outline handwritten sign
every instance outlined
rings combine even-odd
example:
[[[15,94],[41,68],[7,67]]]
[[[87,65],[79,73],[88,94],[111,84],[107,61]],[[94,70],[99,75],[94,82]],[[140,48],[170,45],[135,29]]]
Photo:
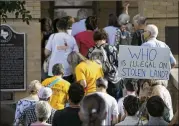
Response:
[[[119,73],[121,77],[126,78],[148,79],[152,79],[169,80],[170,68],[171,70],[170,61],[169,63],[170,57],[170,49],[168,48],[156,48],[140,46],[127,46],[121,45],[119,48]]]

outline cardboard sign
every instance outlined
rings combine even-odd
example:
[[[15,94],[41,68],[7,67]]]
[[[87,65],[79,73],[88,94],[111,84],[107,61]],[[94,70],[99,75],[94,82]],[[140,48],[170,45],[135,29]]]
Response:
[[[171,67],[170,62],[170,49],[168,48],[156,48],[141,46],[127,46],[121,45],[119,48],[119,75],[123,78],[127,78],[146,79],[154,79],[165,80],[169,80],[169,76]]]

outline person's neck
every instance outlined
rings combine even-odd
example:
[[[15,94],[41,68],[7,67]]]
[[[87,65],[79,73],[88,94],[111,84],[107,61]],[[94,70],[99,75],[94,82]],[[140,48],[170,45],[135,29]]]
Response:
[[[91,32],[93,31],[88,29],[85,31]]]
[[[58,33],[63,32],[67,33],[66,32],[66,30],[60,30],[62,29],[58,30]]]
[[[100,92],[107,93],[106,89],[101,88],[103,89],[98,89],[97,92]]]
[[[39,98],[37,94],[30,94],[27,98],[27,99],[34,100],[38,100]]]
[[[98,47],[104,44],[105,44],[105,42],[101,42],[97,44]]]
[[[162,119],[162,117],[157,117],[151,116],[149,113],[149,120],[154,119]]]
[[[127,91],[127,95],[135,95],[135,91]]]
[[[79,108],[81,106],[79,104],[75,104],[71,102],[70,103],[69,107],[74,108]]]
[[[37,121],[37,123],[46,124],[47,119],[46,121]]]
[[[57,75],[54,77],[60,78],[61,80],[62,76],[63,75]]]

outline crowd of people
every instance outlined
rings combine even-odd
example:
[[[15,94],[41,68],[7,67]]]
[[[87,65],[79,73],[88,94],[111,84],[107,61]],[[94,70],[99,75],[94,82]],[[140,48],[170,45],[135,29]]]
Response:
[[[86,9],[79,9],[77,16],[77,21],[69,16],[58,18],[52,21],[48,18],[41,19],[42,41],[42,81],[35,80],[30,83],[28,88],[29,96],[18,101],[16,108],[14,125],[39,126],[49,125],[56,126],[114,126],[145,125],[149,126],[153,125],[164,126],[178,124],[177,120],[178,116],[177,111],[175,116],[173,112],[172,101],[169,91],[167,89],[167,80],[137,79],[132,78],[128,79],[119,77],[118,68],[118,57],[119,45],[147,46],[152,47],[169,48],[164,42],[157,40],[158,32],[158,28],[153,24],[147,24],[147,19],[139,14],[133,17],[132,23],[130,23],[130,17],[127,12],[129,4],[124,5],[124,12],[118,17],[113,14],[110,14],[108,24],[105,28],[101,29],[98,28],[98,20],[96,16],[88,16]],[[170,53],[170,60],[171,68],[175,67],[176,61],[171,52]]]

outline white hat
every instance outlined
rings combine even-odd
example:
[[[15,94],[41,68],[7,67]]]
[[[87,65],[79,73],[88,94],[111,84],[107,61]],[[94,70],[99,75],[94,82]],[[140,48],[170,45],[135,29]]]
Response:
[[[44,100],[48,100],[48,98],[50,98],[52,94],[52,89],[48,87],[43,87],[39,90],[38,95],[39,99]]]

